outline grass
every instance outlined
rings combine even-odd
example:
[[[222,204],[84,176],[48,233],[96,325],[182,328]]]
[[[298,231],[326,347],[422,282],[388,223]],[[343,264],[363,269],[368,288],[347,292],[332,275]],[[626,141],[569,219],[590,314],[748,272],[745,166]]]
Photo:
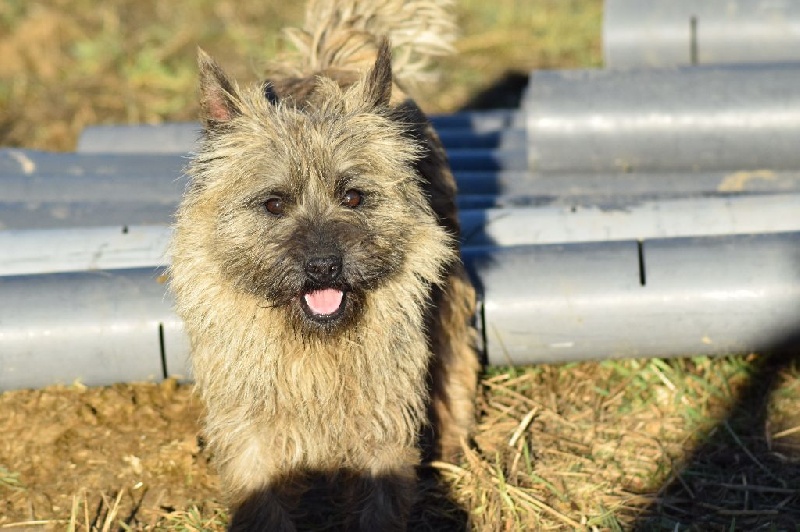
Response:
[[[487,368],[479,399],[480,416],[475,445],[460,464],[433,464],[477,530],[783,530],[800,521],[800,379],[794,358],[738,357],[606,361],[519,368]],[[5,0],[0,11],[0,145],[71,151],[82,128],[97,123],[153,123],[190,120],[197,116],[195,50],[198,43],[213,54],[235,78],[245,82],[258,79],[263,60],[281,48],[277,29],[300,19],[302,6],[294,2],[185,0],[166,3],[153,0]],[[0,527],[82,530],[223,530],[227,518],[190,429],[175,424],[187,415],[188,392],[180,387],[172,391],[151,384],[98,390],[76,388],[0,394],[0,500],[8,500],[5,515],[0,504]],[[429,113],[513,103],[511,87],[533,69],[601,66],[601,0],[463,0],[457,4],[463,32],[457,55],[442,62],[442,83],[428,88],[420,99]],[[59,464],[58,473],[44,473],[33,462],[52,454]],[[23,451],[14,446],[28,433],[33,439]],[[71,465],[84,472],[82,478],[62,468]]]
[[[120,504],[125,494],[121,491],[112,497],[102,495],[99,505],[91,505],[85,491],[78,495],[74,496],[69,519],[64,523],[68,532],[72,532],[96,530],[101,532],[116,531],[126,531],[148,529],[169,530],[175,532],[197,532],[213,530],[225,530],[227,523],[227,514],[221,507],[215,506],[205,509],[193,504],[184,509],[169,512],[161,511],[153,512],[149,524],[144,525],[140,520],[136,520],[120,515]],[[63,524],[59,522],[53,524]]]
[[[24,489],[21,483],[19,474],[10,470],[4,466],[0,465],[0,486],[8,490],[17,490]]]

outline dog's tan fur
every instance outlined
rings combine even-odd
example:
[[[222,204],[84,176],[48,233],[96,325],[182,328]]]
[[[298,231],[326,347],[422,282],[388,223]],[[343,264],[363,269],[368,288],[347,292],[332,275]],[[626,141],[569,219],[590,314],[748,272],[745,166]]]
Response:
[[[276,64],[266,85],[239,89],[206,54],[200,53],[201,91],[205,136],[188,170],[192,180],[178,213],[172,252],[171,285],[191,339],[194,378],[206,407],[205,432],[219,468],[224,489],[235,511],[232,528],[294,530],[290,510],[305,474],[355,472],[352,527],[364,530],[402,530],[410,507],[422,429],[430,418],[434,434],[432,455],[448,459],[456,455],[471,431],[478,365],[470,323],[475,295],[458,257],[455,187],[442,147],[426,119],[398,85],[415,81],[428,57],[447,51],[452,34],[452,19],[443,5],[432,0],[314,0],[309,7],[305,29],[288,31],[301,53]],[[341,318],[317,321],[299,309],[306,265],[319,247],[342,253],[341,285],[347,293]],[[343,189],[363,192],[363,206],[348,208],[341,201]],[[264,200],[278,194],[287,209],[278,216],[264,211]],[[399,45],[393,77],[386,37]],[[292,478],[293,490],[280,488]]]

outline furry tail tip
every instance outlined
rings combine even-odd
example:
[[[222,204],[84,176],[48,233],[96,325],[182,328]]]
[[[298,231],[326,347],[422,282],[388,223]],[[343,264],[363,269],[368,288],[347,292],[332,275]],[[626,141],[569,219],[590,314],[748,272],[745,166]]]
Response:
[[[402,83],[413,84],[429,80],[435,76],[428,71],[432,58],[452,54],[457,32],[452,0],[310,0],[306,12],[306,20],[303,28],[293,28],[285,30],[285,35],[295,46],[306,61],[305,69],[307,73],[331,68],[360,69],[368,68],[374,62],[375,54],[382,39],[388,38],[393,50],[393,71],[396,79]]]

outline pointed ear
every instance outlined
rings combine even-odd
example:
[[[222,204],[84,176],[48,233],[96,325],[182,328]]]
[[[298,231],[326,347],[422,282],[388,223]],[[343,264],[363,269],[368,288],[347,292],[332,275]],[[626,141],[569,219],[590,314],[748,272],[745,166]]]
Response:
[[[372,69],[367,75],[364,92],[364,98],[367,103],[373,107],[386,106],[390,101],[393,82],[391,60],[391,51],[389,43],[387,39],[383,39],[380,43],[375,63]]]
[[[217,64],[206,52],[198,47],[198,62],[200,81],[200,102],[202,113],[202,118],[207,128],[226,123],[240,113],[234,99],[236,93],[232,84],[221,68]]]

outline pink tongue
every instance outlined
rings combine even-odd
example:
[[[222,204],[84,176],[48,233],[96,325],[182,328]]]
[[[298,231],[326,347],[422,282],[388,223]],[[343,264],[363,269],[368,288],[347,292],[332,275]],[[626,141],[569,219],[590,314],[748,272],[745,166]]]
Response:
[[[343,297],[343,292],[339,290],[330,288],[311,292],[304,295],[305,301],[308,306],[313,313],[319,315],[329,315],[335,313],[341,305]]]

